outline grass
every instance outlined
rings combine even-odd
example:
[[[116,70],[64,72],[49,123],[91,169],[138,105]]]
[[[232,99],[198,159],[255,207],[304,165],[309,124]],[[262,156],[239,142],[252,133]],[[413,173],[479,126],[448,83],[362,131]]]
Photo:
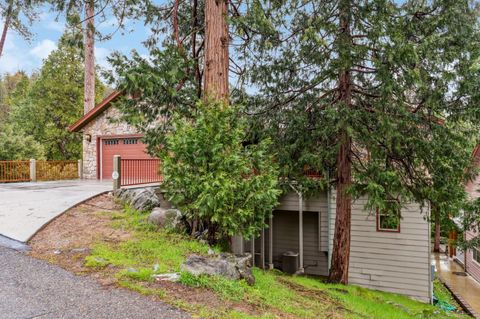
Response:
[[[181,235],[157,229],[145,222],[146,214],[132,210],[127,207],[124,212],[113,215],[112,227],[125,229],[133,233],[129,240],[117,243],[98,242],[84,263],[93,270],[110,272],[114,269],[118,285],[138,292],[145,295],[153,295],[191,313],[194,317],[203,318],[263,319],[284,318],[333,318],[426,319],[433,318],[444,319],[469,317],[458,313],[444,311],[438,307],[425,304],[400,295],[371,290],[359,287],[327,284],[316,278],[300,276],[289,276],[277,271],[265,271],[254,268],[255,285],[249,286],[244,280],[234,281],[219,277],[196,276],[180,271],[180,267],[187,256],[194,253],[204,255],[208,253],[208,245]],[[196,302],[183,295],[156,284],[152,279],[153,274],[165,273],[180,272],[180,285],[192,287],[192,291],[202,295],[202,291],[208,291],[216,297],[211,300]],[[439,283],[435,283],[436,298],[450,303],[452,298],[448,291]]]

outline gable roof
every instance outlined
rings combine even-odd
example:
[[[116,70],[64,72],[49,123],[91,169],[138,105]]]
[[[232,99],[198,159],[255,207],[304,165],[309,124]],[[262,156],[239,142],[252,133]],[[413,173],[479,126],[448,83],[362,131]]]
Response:
[[[93,120],[111,106],[111,102],[117,99],[122,93],[122,91],[114,91],[101,102],[74,123],[67,129],[71,132],[79,132],[82,128]]]

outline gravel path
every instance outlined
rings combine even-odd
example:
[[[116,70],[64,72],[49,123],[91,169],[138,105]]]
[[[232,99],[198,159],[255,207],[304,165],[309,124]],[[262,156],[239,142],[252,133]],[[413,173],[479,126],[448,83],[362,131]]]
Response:
[[[191,318],[186,313],[170,306],[141,295],[121,289],[104,289],[96,282],[89,278],[77,276],[60,268],[9,249],[0,247],[0,319],[31,319],[36,318],[43,319],[80,318],[85,319],[89,318],[100,319],[104,318],[127,319],[142,319],[155,318],[176,319]]]

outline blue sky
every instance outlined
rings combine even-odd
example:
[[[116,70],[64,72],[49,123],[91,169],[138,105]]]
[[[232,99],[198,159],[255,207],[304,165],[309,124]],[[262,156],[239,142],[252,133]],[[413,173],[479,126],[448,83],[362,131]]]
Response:
[[[37,70],[41,67],[42,60],[46,58],[50,52],[56,48],[57,42],[64,30],[65,26],[64,19],[60,16],[57,22],[58,13],[50,12],[47,6],[39,10],[39,19],[33,23],[31,30],[34,34],[32,41],[27,41],[14,31],[12,29],[8,32],[3,54],[0,58],[0,74],[22,70],[30,74],[32,71]],[[142,22],[127,21],[127,29],[122,34],[121,30],[117,32],[111,40],[100,42],[97,41],[95,45],[97,64],[102,67],[109,67],[106,58],[114,51],[118,51],[127,54],[133,49],[137,49],[141,54],[147,53],[141,42],[147,38],[150,32],[148,27],[144,27]],[[96,23],[96,27],[103,33],[111,32],[115,30],[115,26],[116,20],[113,18],[102,23]]]

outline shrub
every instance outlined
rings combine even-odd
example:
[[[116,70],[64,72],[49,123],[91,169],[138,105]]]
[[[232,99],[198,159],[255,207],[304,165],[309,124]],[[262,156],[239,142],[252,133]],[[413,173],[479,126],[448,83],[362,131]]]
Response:
[[[222,235],[242,234],[247,237],[257,233],[265,225],[265,219],[269,216],[276,205],[279,194],[278,185],[278,169],[273,159],[273,155],[268,152],[269,141],[265,140],[253,145],[245,146],[246,124],[236,107],[227,106],[220,102],[199,102],[193,118],[188,119],[178,114],[174,114],[171,132],[167,134],[165,146],[161,153],[163,163],[162,172],[164,176],[164,189],[170,201],[180,209],[191,220],[208,221],[210,230],[215,229]]]

